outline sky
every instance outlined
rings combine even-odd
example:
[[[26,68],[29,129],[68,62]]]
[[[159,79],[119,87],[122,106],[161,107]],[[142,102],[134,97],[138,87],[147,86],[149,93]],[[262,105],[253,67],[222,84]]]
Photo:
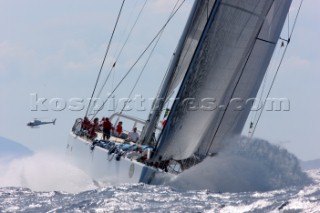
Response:
[[[26,1],[10,0],[0,0],[0,96],[1,100],[0,111],[0,136],[16,141],[34,150],[50,150],[54,152],[64,152],[67,142],[68,134],[76,118],[84,116],[85,110],[72,109],[75,98],[84,100],[85,107],[91,95],[113,28],[121,4],[119,0],[87,2],[83,0],[57,1],[49,0],[30,0]],[[262,115],[254,136],[265,139],[272,143],[283,146],[302,160],[309,160],[320,158],[320,152],[318,123],[320,119],[318,92],[320,88],[320,75],[319,71],[320,45],[317,40],[320,36],[320,15],[318,11],[320,1],[304,0],[297,24],[285,57],[269,97],[290,99],[290,111],[264,111]],[[108,92],[115,86],[166,21],[176,1],[168,0],[149,0],[120,58],[102,96],[107,97]],[[187,0],[166,28],[154,52],[134,93],[139,94],[146,98],[154,97],[158,90],[185,23],[192,4],[192,0]],[[143,4],[142,0],[126,1],[101,77],[105,78],[117,55],[126,37],[125,36]],[[127,97],[146,57],[144,56],[117,91],[116,97]],[[34,129],[27,127],[26,123],[35,118],[47,121],[57,118],[56,126],[49,125]],[[291,27],[295,16],[300,0],[294,0],[289,17]],[[148,111],[132,111],[128,113],[145,119]],[[64,110],[54,105],[57,100],[62,100],[65,105]],[[110,116],[111,112],[106,110],[99,116]],[[39,100],[45,100],[43,105]],[[288,33],[284,32],[282,38]]]

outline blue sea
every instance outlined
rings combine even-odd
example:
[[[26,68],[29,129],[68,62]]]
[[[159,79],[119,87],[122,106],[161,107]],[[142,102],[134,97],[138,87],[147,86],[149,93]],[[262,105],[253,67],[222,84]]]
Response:
[[[67,163],[63,156],[59,157],[53,154],[43,152],[21,158],[0,160],[0,212],[320,212],[320,169],[302,171],[296,157],[283,149],[263,141],[258,141],[247,143],[234,143],[214,157],[206,160],[200,164],[182,173],[172,180],[169,184],[158,186],[142,184],[125,184],[111,185],[107,181],[101,182],[93,181],[79,169]]]

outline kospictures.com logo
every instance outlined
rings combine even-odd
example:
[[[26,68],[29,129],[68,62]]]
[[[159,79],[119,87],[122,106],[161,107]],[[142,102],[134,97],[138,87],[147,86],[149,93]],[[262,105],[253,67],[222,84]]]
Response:
[[[263,108],[266,111],[290,111],[290,102],[288,98],[268,98],[262,101],[255,98],[244,99],[240,98],[232,98],[226,103],[210,97],[200,99],[192,98],[176,99],[172,98],[168,100],[149,98],[143,98],[142,95],[137,95],[133,98],[129,98],[125,97],[121,98],[117,98],[113,95],[106,99],[98,98],[89,99],[91,98],[71,98],[67,99],[56,97],[49,98],[41,97],[36,93],[30,93],[30,107],[31,111],[61,111],[65,110],[74,111],[80,111],[85,110],[89,103],[93,111],[102,111],[100,110],[115,111],[118,109],[122,109],[122,111],[145,111],[149,109],[155,109],[160,103],[165,101],[166,106],[171,106],[177,100],[180,108],[189,111],[212,111],[216,110],[223,111],[227,110],[242,111],[248,108],[252,111],[257,111]]]

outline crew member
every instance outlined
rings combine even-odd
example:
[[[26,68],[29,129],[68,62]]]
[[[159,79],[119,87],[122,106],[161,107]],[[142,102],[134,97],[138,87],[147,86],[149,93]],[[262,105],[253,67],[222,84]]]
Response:
[[[103,140],[107,140],[105,139],[109,140],[111,133],[112,127],[112,123],[110,122],[108,117],[107,116],[104,120],[103,125]]]

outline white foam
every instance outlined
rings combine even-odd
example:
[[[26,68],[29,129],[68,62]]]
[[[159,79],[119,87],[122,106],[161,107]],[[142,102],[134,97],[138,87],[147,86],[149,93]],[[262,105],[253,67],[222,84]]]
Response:
[[[301,171],[298,159],[284,149],[271,144],[265,141],[256,139],[251,141],[245,138],[231,141],[222,148],[216,156],[206,159],[201,163],[189,169],[177,176],[169,185],[177,188],[198,190],[199,189],[207,189],[216,192],[234,192],[257,191],[266,191],[283,188],[288,186],[304,184],[309,181],[306,174]],[[13,160],[8,163],[0,159],[0,187],[12,186],[29,188],[35,191],[64,191],[74,193],[97,188],[96,185],[101,185],[105,187],[106,183],[93,183],[92,179],[77,168],[67,163],[63,157],[48,153],[37,153],[32,156]]]
[[[177,176],[170,184],[175,187],[186,189],[207,189],[218,192],[235,192],[258,191],[267,191],[289,186],[305,184],[309,182],[307,175],[301,171],[298,159],[286,150],[262,140],[256,139],[250,140],[243,137],[242,138],[230,141],[226,146],[222,148],[216,156],[205,159],[203,162],[189,169]]]
[[[24,187],[29,188],[35,191],[51,191],[55,190],[60,191],[64,191],[72,193],[93,189],[95,188],[94,184],[90,178],[80,170],[67,163],[63,158],[53,154],[41,152],[43,153],[37,153],[31,156],[13,160],[9,162],[3,159],[0,162],[0,167],[1,171],[0,176],[0,187],[6,187],[10,186],[19,187]]]

